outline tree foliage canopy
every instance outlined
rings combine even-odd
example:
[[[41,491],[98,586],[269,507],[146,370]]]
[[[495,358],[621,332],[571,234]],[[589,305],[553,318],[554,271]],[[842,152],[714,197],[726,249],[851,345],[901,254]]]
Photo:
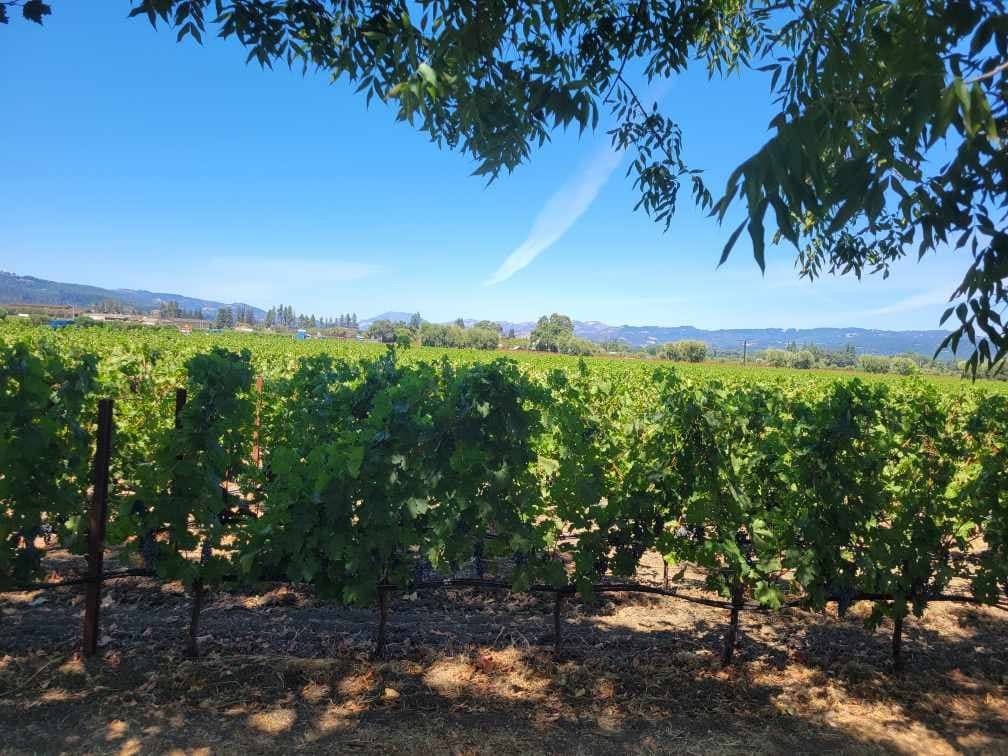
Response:
[[[554,312],[551,316],[541,316],[529,336],[530,344],[534,350],[583,356],[592,354],[595,349],[595,345],[574,335],[574,324],[570,317]]]
[[[793,245],[800,275],[889,273],[896,259],[958,248],[969,255],[963,280],[950,283],[950,306],[943,319],[958,323],[946,345],[974,344],[970,367],[1003,361],[1008,353],[1008,331],[1000,315],[1008,301],[1008,234],[1005,230],[1006,156],[1001,137],[1008,129],[1008,21],[1003,0],[436,0],[135,0],[131,12],[199,41],[210,26],[222,37],[235,37],[262,66],[282,62],[348,79],[367,98],[394,102],[398,117],[425,131],[436,144],[465,152],[476,161],[475,173],[492,179],[526,161],[558,128],[596,129],[605,110],[616,123],[610,132],[614,147],[632,152],[630,174],[640,195],[638,206],[667,228],[685,182],[696,202],[723,222],[738,202],[746,216],[728,237],[722,262],[745,230],[762,269],[767,241]],[[698,168],[685,162],[679,125],[640,95],[641,81],[669,78],[692,65],[723,76],[754,68],[767,73],[775,108],[767,142],[733,172],[719,198],[712,194]],[[0,2],[0,21],[18,4],[26,18],[39,23],[51,10],[42,2]]]
[[[659,353],[666,359],[691,362],[696,363],[703,362],[707,355],[707,347],[704,342],[696,340],[680,340],[662,345]]]

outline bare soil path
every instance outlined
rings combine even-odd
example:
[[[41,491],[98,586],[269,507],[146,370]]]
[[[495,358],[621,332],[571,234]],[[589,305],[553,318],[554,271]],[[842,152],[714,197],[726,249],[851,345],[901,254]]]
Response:
[[[890,672],[888,627],[871,634],[860,624],[867,606],[844,619],[794,610],[771,615],[746,613],[737,661],[725,670],[718,662],[725,612],[661,597],[610,594],[591,604],[574,600],[564,603],[565,655],[558,661],[552,652],[552,602],[550,598],[459,590],[396,597],[391,606],[387,662],[368,661],[376,615],[319,601],[309,592],[280,586],[263,593],[219,592],[212,595],[202,619],[201,660],[188,660],[183,651],[189,602],[180,585],[133,578],[107,583],[100,657],[84,664],[77,653],[81,622],[81,588],[0,594],[0,753],[419,753],[424,754],[595,753],[1008,753],[1008,614],[993,609],[939,604],[906,627],[907,672],[900,677]],[[66,574],[79,566],[70,558],[55,563],[54,574]],[[651,563],[641,578],[657,580],[657,564]]]

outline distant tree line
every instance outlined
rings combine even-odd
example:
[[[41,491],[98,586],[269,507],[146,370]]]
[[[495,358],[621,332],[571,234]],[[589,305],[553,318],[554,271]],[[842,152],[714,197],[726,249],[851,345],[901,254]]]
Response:
[[[958,375],[963,371],[959,362],[953,359],[942,361],[914,353],[906,353],[893,356],[858,354],[851,343],[841,350],[828,350],[811,343],[800,347],[793,341],[785,349],[769,348],[752,354],[753,362],[774,367],[801,369],[859,369],[869,373],[907,375],[922,373]]]
[[[242,304],[238,304],[234,309],[234,319],[236,324],[256,325],[257,320],[254,309],[248,305]]]
[[[388,319],[382,319],[372,322],[364,333],[365,337],[385,343],[407,346],[415,343],[430,347],[492,350],[499,347],[503,336],[501,324],[486,320],[479,321],[467,328],[464,319],[458,318],[450,324],[438,324],[424,321],[419,313],[414,313],[409,320],[392,321]]]
[[[233,307],[229,306],[224,306],[219,308],[215,319],[215,327],[220,328],[233,328],[237,325],[241,324],[250,326],[254,326],[257,322],[254,311],[250,306],[242,304]]]
[[[267,311],[264,322],[266,328],[298,328],[305,329],[310,328],[358,330],[358,321],[356,313],[347,313],[334,317],[318,317],[314,314],[300,314],[295,311],[293,306],[281,304],[271,308]]]
[[[536,350],[564,354],[588,356],[597,352],[597,347],[593,342],[574,336],[573,320],[568,316],[553,312],[552,316],[541,316],[529,337],[530,346]]]
[[[425,346],[492,350],[499,346],[502,334],[502,330],[499,324],[484,320],[476,323],[468,328],[456,322],[450,325],[423,323],[419,332],[420,343]]]
[[[665,359],[676,361],[698,363],[703,362],[707,356],[707,347],[704,342],[696,340],[681,340],[664,344],[659,352],[659,356]]]
[[[226,306],[218,309],[215,321],[215,326],[219,328],[233,328],[235,324],[235,319],[234,314],[231,308]]]
[[[136,308],[120,300],[109,298],[98,302],[91,308],[93,312],[105,314],[135,314],[138,312]]]
[[[372,322],[364,332],[364,338],[380,341],[387,344],[395,344],[401,347],[408,347],[413,343],[416,337],[416,330],[404,321],[393,321],[386,319],[380,319]]]
[[[161,303],[158,313],[160,318],[187,319],[203,319],[203,310],[199,307],[188,310],[180,306],[178,300],[170,300]]]

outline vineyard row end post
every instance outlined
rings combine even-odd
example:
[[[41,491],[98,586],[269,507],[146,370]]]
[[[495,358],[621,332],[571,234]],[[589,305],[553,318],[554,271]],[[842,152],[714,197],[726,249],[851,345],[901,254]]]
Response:
[[[108,513],[108,495],[113,423],[113,400],[108,398],[99,400],[96,450],[94,459],[92,496],[89,505],[87,548],[87,576],[83,636],[83,655],[88,658],[96,653],[99,635],[99,629],[104,546]]]
[[[261,407],[263,387],[263,376],[257,376],[255,382],[255,389],[256,397],[253,439],[252,459],[253,465],[257,468],[261,466],[261,453],[259,436]]]

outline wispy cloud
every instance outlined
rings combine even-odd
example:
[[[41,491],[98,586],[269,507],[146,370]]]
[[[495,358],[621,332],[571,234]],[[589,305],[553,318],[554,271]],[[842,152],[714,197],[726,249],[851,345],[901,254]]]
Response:
[[[949,291],[945,289],[935,289],[919,293],[899,300],[889,305],[867,311],[863,314],[874,316],[881,316],[890,315],[913,311],[947,303],[949,298]]]
[[[527,266],[540,254],[561,238],[588,209],[621,161],[622,154],[614,151],[607,143],[595,152],[582,168],[552,195],[536,217],[527,237],[504,261],[497,270],[486,282],[487,286],[499,284]]]

